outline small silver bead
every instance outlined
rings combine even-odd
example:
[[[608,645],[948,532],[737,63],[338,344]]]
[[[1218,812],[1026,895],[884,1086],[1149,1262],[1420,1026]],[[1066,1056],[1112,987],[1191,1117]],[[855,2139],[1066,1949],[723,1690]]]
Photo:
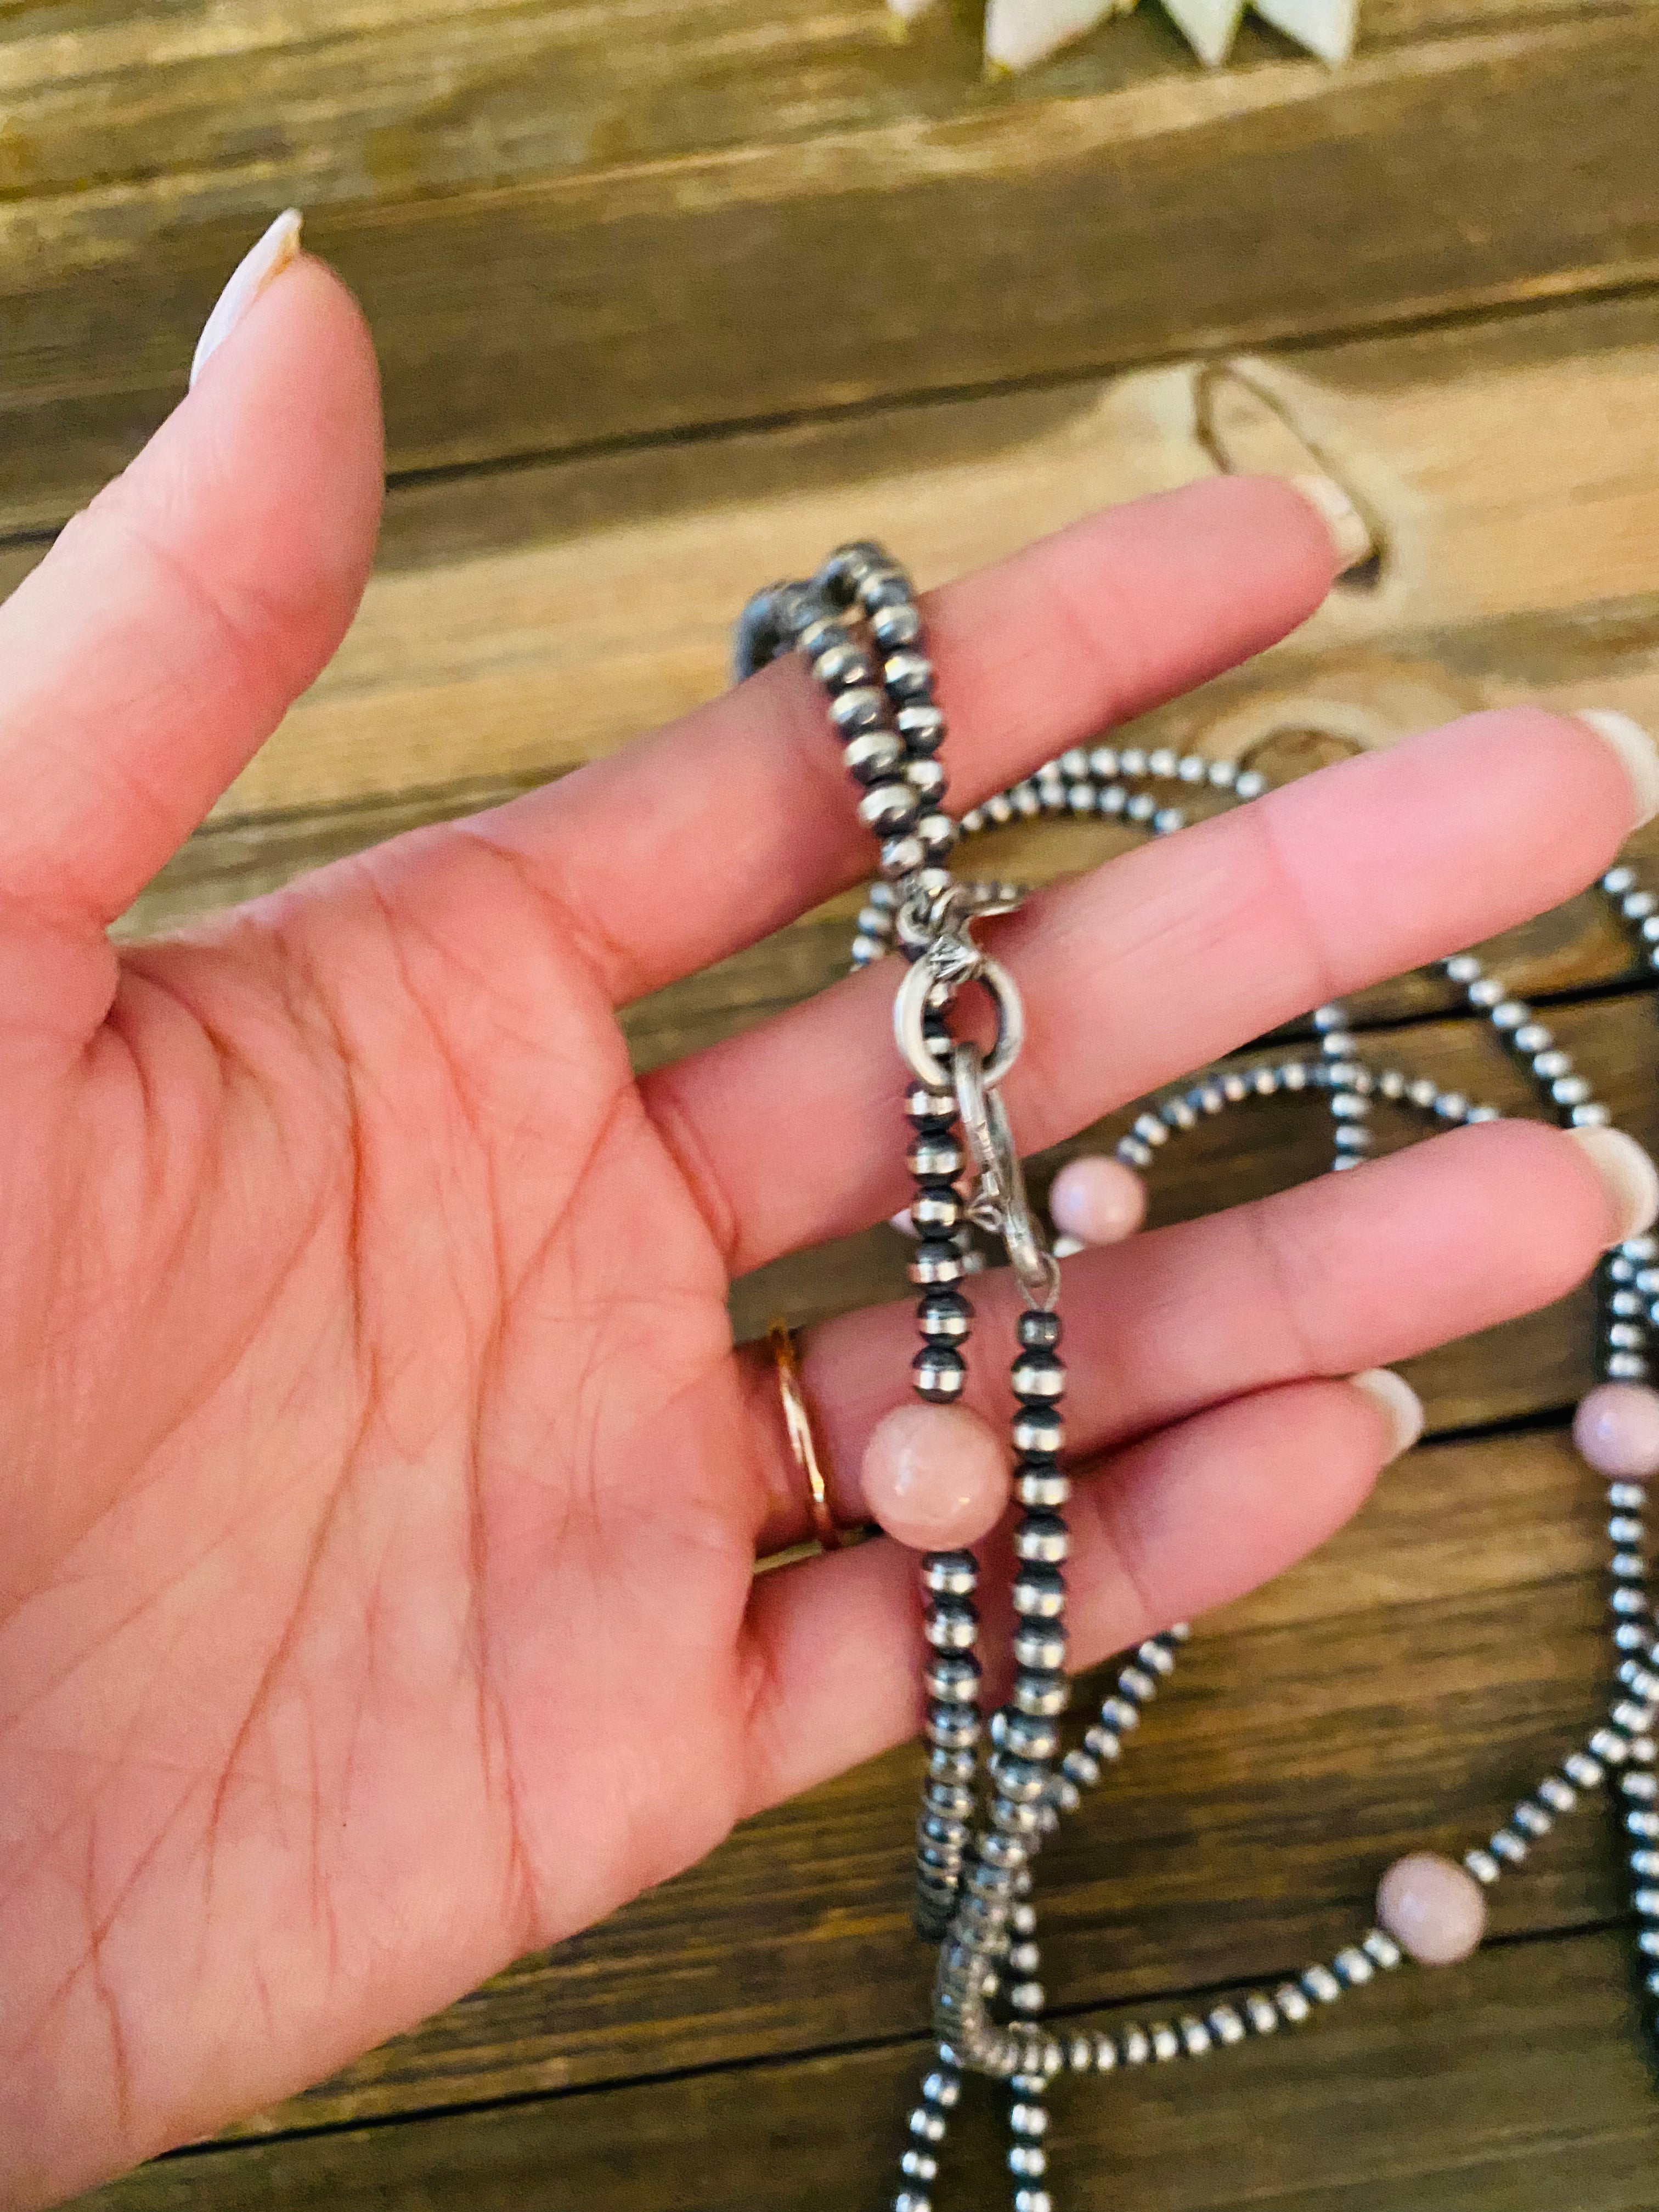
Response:
[[[1401,1947],[1385,1930],[1373,1928],[1364,1938],[1361,1948],[1376,1965],[1386,1971],[1391,1971],[1401,1964],[1403,1955]]]
[[[1030,2138],[1039,2138],[1046,2133],[1049,2124],[1049,2116],[1046,2107],[1040,2104],[1021,2101],[1012,2105],[1009,2113],[1009,2123],[1012,2132]]]
[[[1247,2031],[1243,2021],[1236,2009],[1224,2003],[1213,2008],[1208,2015],[1208,2026],[1212,2035],[1216,2041],[1224,2045],[1231,2046],[1244,2039]]]
[[[1333,1962],[1336,1975],[1342,1984],[1350,1987],[1360,1986],[1369,1982],[1375,1974],[1374,1963],[1361,1948],[1347,1947],[1337,1954]]]
[[[1209,2028],[1201,2021],[1191,2016],[1182,2016],[1177,2025],[1184,2054],[1191,2057],[1202,2057],[1211,2051],[1212,2039]]]
[[[1492,1835],[1489,1842],[1489,1848],[1494,1856],[1512,1864],[1521,1863],[1528,1855],[1528,1844],[1520,1838],[1509,1829],[1500,1829]]]
[[[1316,1963],[1304,1971],[1301,1978],[1302,1988],[1322,2004],[1333,2002],[1341,1994],[1341,1984],[1329,1968],[1321,1963]]]
[[[1594,1790],[1604,1778],[1604,1770],[1599,1761],[1583,1752],[1575,1752],[1563,1761],[1563,1771],[1574,1784],[1585,1790]]]
[[[1182,2054],[1181,2039],[1174,2027],[1165,2021],[1150,2023],[1149,2031],[1154,2060],[1159,2063],[1169,2063]]]
[[[1152,2057],[1152,2045],[1146,2033],[1139,2027],[1133,2026],[1121,2033],[1121,2052],[1123,2062],[1131,2067],[1146,2063]]]
[[[1019,2188],[1013,2192],[1013,2212],[1053,2212],[1052,2198],[1049,2192],[1042,2188]]]
[[[926,855],[920,841],[914,835],[906,834],[887,839],[880,848],[880,872],[888,880],[896,881],[912,875],[923,866]]]
[[[1301,1989],[1293,1984],[1285,1984],[1274,1991],[1274,2003],[1282,2019],[1291,2024],[1300,2024],[1308,2019],[1311,2008],[1307,1996]]]
[[[1037,2144],[1013,2144],[1007,2155],[1007,2165],[1011,2172],[1022,2178],[1040,2179],[1047,2171],[1047,2154]]]
[[[1261,1992],[1250,1992],[1243,2000],[1244,2010],[1250,2028],[1258,2035],[1268,2035],[1276,2032],[1281,2023],[1279,2013],[1274,2004]]]
[[[939,2162],[929,2152],[915,2148],[909,2148],[902,2154],[900,2162],[901,2171],[907,2178],[928,2182],[937,2178]]]
[[[1476,1880],[1485,1885],[1491,1885],[1499,1878],[1501,1868],[1498,1860],[1484,1849],[1475,1848],[1465,1853],[1463,1866]]]

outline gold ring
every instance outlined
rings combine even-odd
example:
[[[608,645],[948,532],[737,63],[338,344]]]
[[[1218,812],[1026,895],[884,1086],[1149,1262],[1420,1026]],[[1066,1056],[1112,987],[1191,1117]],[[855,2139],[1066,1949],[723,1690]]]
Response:
[[[807,1484],[810,1517],[816,1539],[825,1552],[842,1549],[845,1540],[830,1511],[825,1480],[819,1463],[810,1416],[804,1395],[793,1334],[781,1316],[773,1319],[768,1329],[768,1340],[775,1364],[790,1450]]]

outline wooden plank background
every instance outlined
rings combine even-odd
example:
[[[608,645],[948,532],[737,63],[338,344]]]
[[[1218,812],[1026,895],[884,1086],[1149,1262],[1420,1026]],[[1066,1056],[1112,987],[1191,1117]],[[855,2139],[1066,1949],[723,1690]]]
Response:
[[[886,533],[933,582],[1097,507],[1222,468],[1329,469],[1371,521],[1378,556],[1292,640],[1146,720],[1136,735],[1293,772],[1480,705],[1526,698],[1620,706],[1659,726],[1659,9],[1582,0],[1366,0],[1355,63],[1332,74],[1252,21],[1227,70],[1202,72],[1152,3],[1024,81],[981,82],[969,7],[945,6],[901,45],[873,0],[12,0],[0,9],[0,592],[178,397],[197,326],[237,252],[289,200],[366,301],[386,371],[392,480],[380,568],[343,652],[122,927],[166,929],[408,826],[465,811],[562,773],[719,689],[730,616],[751,587],[850,534]],[[1046,1864],[1050,2002],[1084,2021],[1295,1971],[1361,1924],[1380,1868],[1413,1843],[1462,1847],[1589,1723],[1602,1682],[1598,1504],[1562,1433],[1588,1370],[1588,1297],[1413,1364],[1431,1433],[1317,1559],[1206,1625],[1135,1752]],[[879,2203],[927,2019],[927,1960],[906,1931],[905,1859],[916,1757],[903,1751],[747,1826],[700,1867],[305,2094],[85,2199],[101,2212],[276,2206],[816,2211]],[[1636,2032],[1615,1839],[1596,1808],[1577,1814],[1499,1893],[1491,1945],[1455,1973],[1390,1978],[1307,2031],[1207,2062],[1056,2093],[1057,2196],[1069,2211],[1653,2212],[1659,2204],[1659,2099]],[[1659,1146],[1652,978],[1588,899],[1520,932],[1502,957],[1626,1124]],[[641,1066],[754,1022],[839,971],[854,901],[843,900],[629,1014]],[[1157,1187],[1157,1217],[1188,1215],[1315,1170],[1325,1154],[1319,1115],[1268,1106],[1188,1139]],[[1437,978],[1413,976],[1367,997],[1366,1048],[1503,1105],[1528,1104],[1512,1066]],[[801,1319],[891,1291],[899,1250],[882,1229],[783,1263],[737,1288],[743,1334],[781,1302]],[[988,840],[988,866],[1042,878],[1110,853],[1115,832],[1069,823]],[[965,2212],[1007,2202],[988,2108],[970,2118],[942,2201]]]

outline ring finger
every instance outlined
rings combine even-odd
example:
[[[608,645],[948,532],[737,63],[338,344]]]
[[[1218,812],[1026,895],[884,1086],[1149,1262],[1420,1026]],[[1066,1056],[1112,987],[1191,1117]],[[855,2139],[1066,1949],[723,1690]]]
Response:
[[[1582,1279],[1607,1243],[1635,1231],[1636,1183],[1615,1179],[1642,1160],[1629,1139],[1517,1121],[1472,1125],[1339,1176],[1326,1175],[1283,1193],[1066,1262],[1068,1450],[1095,1455],[1225,1400],[1304,1378],[1340,1376],[1397,1360],[1550,1303]],[[908,1304],[847,1314],[803,1336],[802,1369],[836,1518],[849,1524],[868,1518],[859,1473],[864,1446],[877,1420],[906,1396],[915,1332]],[[763,1345],[738,1354],[757,1430],[767,1444],[762,1557],[810,1534],[805,1489],[783,1432],[772,1358]],[[969,1360],[969,1401],[1000,1425],[1012,1408],[1002,1348],[1010,1346],[1018,1292],[1004,1270],[974,1285],[982,1358]]]

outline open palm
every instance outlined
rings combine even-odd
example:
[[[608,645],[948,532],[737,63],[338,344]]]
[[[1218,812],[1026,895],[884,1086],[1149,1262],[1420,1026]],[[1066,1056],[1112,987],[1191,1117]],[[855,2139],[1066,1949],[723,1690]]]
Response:
[[[36,2204],[299,2085],[696,1857],[743,1815],[896,1740],[919,1717],[907,1557],[884,1542],[752,1580],[755,1557],[805,1533],[765,1368],[730,1340],[731,1275],[886,1212],[902,1198],[899,1098],[880,972],[636,1083],[613,1008],[776,927],[857,876],[863,844],[806,679],[779,665],[674,729],[497,814],[400,840],[180,939],[116,955],[104,934],[338,643],[372,556],[380,467],[373,361],[356,309],[325,270],[301,260],[257,303],[152,445],[0,611],[0,2200]],[[1079,1493],[1073,1607],[1078,1662],[1246,1587],[1297,1557],[1353,1509],[1389,1447],[1376,1402],[1337,1378],[1559,1295],[1622,1224],[1591,1160],[1559,1132],[1491,1124],[1251,1207],[1067,1263]],[[1025,983],[1032,1035],[1008,1103],[1033,1148],[1328,996],[1475,940],[1571,893],[1606,864],[1637,811],[1625,769],[1583,723],[1522,711],[1484,716],[1331,772],[1048,895],[1002,927],[999,950]],[[961,803],[1273,641],[1318,604],[1335,563],[1315,512],[1267,479],[1209,483],[1099,519],[935,597],[930,610]],[[850,1516],[862,1437],[904,1388],[908,1326],[898,1310],[847,1316],[809,1339],[805,1372]]]

